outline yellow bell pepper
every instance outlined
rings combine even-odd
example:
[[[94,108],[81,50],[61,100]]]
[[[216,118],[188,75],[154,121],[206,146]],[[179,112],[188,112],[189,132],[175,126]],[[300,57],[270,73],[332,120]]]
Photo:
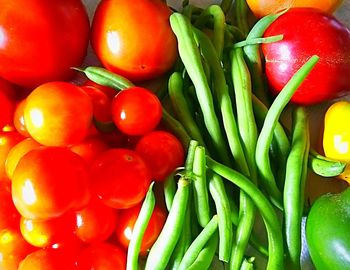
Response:
[[[350,102],[345,100],[334,102],[327,110],[324,119],[323,143],[323,147],[324,151],[326,157],[345,162],[348,164],[342,174],[338,176],[341,179],[345,180],[350,183]]]

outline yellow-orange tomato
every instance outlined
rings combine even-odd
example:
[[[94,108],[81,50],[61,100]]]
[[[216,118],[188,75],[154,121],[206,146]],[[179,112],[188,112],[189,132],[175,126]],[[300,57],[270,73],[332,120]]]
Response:
[[[329,14],[334,12],[340,5],[344,1],[340,0],[326,0],[322,1],[318,0],[247,0],[247,4],[256,17],[260,18],[269,14],[277,12],[287,8],[296,7],[307,7],[316,8],[321,10]]]

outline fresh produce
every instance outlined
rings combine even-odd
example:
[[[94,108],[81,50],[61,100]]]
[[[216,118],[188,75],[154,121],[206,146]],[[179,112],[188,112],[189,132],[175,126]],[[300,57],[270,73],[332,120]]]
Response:
[[[272,13],[276,13],[284,9],[296,7],[306,7],[318,9],[327,13],[331,14],[342,4],[343,0],[329,0],[325,1],[311,0],[277,0],[273,1],[261,0],[246,0],[249,7],[256,17],[262,17],[268,15]]]
[[[292,102],[299,104],[306,105],[316,104],[322,102],[338,97],[348,91],[350,87],[347,76],[350,72],[349,58],[350,42],[350,30],[332,16],[314,9],[306,8],[294,8],[282,15],[271,24],[265,32],[265,36],[283,35],[283,40],[262,45],[262,49],[264,56],[267,81],[271,89],[274,94],[278,93],[296,71],[311,55],[315,54],[320,57],[320,62],[305,81],[292,98]],[[294,23],[302,20],[303,23]]]
[[[105,67],[114,72],[122,75],[134,81],[146,80],[155,78],[167,72],[174,64],[177,56],[175,35],[172,32],[169,24],[170,8],[162,0],[141,0],[131,5],[129,1],[125,0],[102,0],[95,11],[92,23],[91,42],[95,52]]]
[[[350,259],[348,255],[350,251],[350,236],[348,232],[348,228],[350,223],[350,210],[349,206],[350,200],[350,190],[348,187],[346,190],[338,194],[325,194],[318,198],[313,205],[309,213],[306,225],[306,238],[311,258],[317,270],[336,269],[350,269]]]
[[[70,67],[80,66],[83,62],[87,52],[87,48],[89,40],[89,19],[85,8],[81,0],[61,0],[52,2],[37,0],[21,0],[14,2],[5,1],[1,4],[0,23],[0,60],[1,64],[0,69],[0,76],[15,84],[28,88],[32,88],[49,81],[72,79],[75,73]]]

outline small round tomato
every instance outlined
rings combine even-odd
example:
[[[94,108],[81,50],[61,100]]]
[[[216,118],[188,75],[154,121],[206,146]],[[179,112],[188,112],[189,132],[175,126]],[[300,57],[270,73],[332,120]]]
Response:
[[[30,137],[30,136],[26,128],[24,121],[24,108],[26,99],[22,99],[22,100],[18,102],[15,108],[14,114],[13,117],[13,124],[16,130],[21,134],[26,137]]]
[[[47,247],[51,246],[55,244],[65,242],[69,242],[73,236],[75,229],[75,215],[70,212],[59,217],[47,220],[41,220],[29,219],[22,217],[20,223],[20,230],[25,240],[32,245],[40,248]]]
[[[28,133],[41,144],[49,146],[65,146],[80,142],[87,136],[92,122],[93,108],[91,98],[79,87],[67,82],[50,82],[39,86],[30,93],[26,99],[24,110],[24,120]]]
[[[119,130],[128,135],[142,135],[154,129],[160,122],[162,115],[162,107],[161,103],[156,95],[147,89],[140,87],[132,87],[118,93],[113,100],[112,105],[112,116],[115,124]]]
[[[86,164],[82,158],[68,149],[63,147],[43,147],[30,151],[21,158],[13,174],[12,181],[12,197],[16,207],[23,217],[31,219],[49,219],[57,217],[71,210],[77,210],[86,206],[90,198],[90,191],[88,185],[88,174]]]
[[[13,270],[17,270],[20,262],[29,254],[35,250],[35,248],[25,241],[18,229],[5,229],[0,231],[0,269]]]
[[[171,11],[164,1],[158,0],[139,0],[131,5],[128,0],[104,0],[99,3],[96,9],[92,23],[92,46],[96,54],[106,68],[116,73],[123,75],[131,80],[136,81],[152,79],[161,75],[168,71],[173,65],[177,56],[177,45],[176,38],[170,27],[169,18]]]
[[[178,166],[183,166],[184,162],[185,154],[184,149],[180,141],[172,134],[166,131],[157,130],[148,133],[141,137],[137,143],[135,148],[136,152],[140,154],[147,163],[150,169],[153,179],[157,181],[162,181],[174,171]]]
[[[113,208],[120,209],[132,207],[140,202],[144,197],[148,189],[151,179],[150,171],[143,159],[134,151],[127,149],[117,148],[119,149],[111,149],[104,152],[98,157],[92,165],[90,171],[91,188],[95,195],[101,199],[105,204]]]
[[[104,204],[98,198],[93,198],[87,206],[81,210],[76,212],[76,236],[80,239],[85,243],[91,243],[102,242],[108,239],[112,234],[115,228],[117,219],[117,214],[116,210]]]
[[[30,0],[19,0],[15,1],[6,1],[1,4],[0,25],[0,76],[11,82],[25,87],[32,88],[49,81],[64,80],[68,80],[75,74],[71,67],[76,67],[82,64],[86,54],[88,45],[90,28],[89,21],[86,10],[81,0],[68,0],[52,1]]]
[[[11,182],[7,180],[1,179],[0,182],[0,203],[1,201],[0,208],[0,230],[4,229],[13,228],[17,228],[19,227],[20,215],[14,205],[11,194]]]
[[[89,246],[82,251],[77,261],[77,265],[79,270],[88,270],[95,269],[93,270],[122,269],[126,269],[126,253],[121,247],[107,243],[102,243],[94,244]]]
[[[41,249],[33,252],[28,255],[20,262],[18,270],[31,270],[35,269],[56,270],[60,269],[71,270],[77,270],[75,262],[76,261],[71,258],[70,254],[51,248],[44,248],[46,249]]]
[[[325,1],[315,0],[273,0],[275,1],[267,0],[247,0],[247,4],[256,17],[260,18],[264,16],[268,15],[272,13],[276,13],[280,11],[288,8],[299,7],[306,7],[315,8],[321,10],[330,14],[334,12],[341,4],[344,0],[329,0]]]
[[[31,138],[27,138],[22,140],[12,147],[7,156],[7,158],[5,164],[5,168],[7,176],[11,179],[13,175],[13,173],[19,161],[25,154],[34,149],[41,147],[41,144]]]
[[[116,237],[120,244],[126,249],[127,249],[130,242],[134,226],[137,218],[141,208],[140,204],[131,208],[120,211],[119,220],[116,229]],[[141,255],[146,255],[147,252],[151,247],[155,241],[158,237],[164,225],[167,215],[163,209],[156,205],[154,209],[142,240],[140,251]]]

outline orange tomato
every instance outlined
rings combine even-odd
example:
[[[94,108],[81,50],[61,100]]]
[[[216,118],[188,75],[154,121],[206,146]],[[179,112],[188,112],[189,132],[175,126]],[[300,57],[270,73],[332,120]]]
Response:
[[[296,7],[307,7],[316,8],[330,14],[334,12],[341,4],[344,1],[340,0],[326,0],[322,1],[316,0],[247,0],[247,4],[256,17],[260,18],[269,14],[277,12],[287,8]]]

